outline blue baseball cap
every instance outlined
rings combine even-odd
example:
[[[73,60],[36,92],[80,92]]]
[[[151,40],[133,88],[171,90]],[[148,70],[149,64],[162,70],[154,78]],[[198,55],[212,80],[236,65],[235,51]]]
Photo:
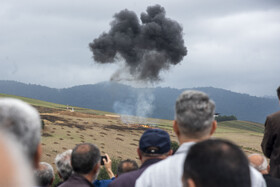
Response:
[[[139,149],[145,153],[152,154],[163,154],[168,152],[171,148],[170,136],[169,135],[166,131],[159,129],[149,129],[145,131],[141,137],[139,143]]]

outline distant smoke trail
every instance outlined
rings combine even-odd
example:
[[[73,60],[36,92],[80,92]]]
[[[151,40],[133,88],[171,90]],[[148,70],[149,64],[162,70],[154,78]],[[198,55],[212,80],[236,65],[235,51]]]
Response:
[[[126,115],[121,115],[122,122],[127,123],[146,123],[147,121],[146,117],[148,117],[152,116],[154,108],[154,99],[155,99],[153,91],[149,90],[143,90],[136,93],[135,94],[134,92],[132,97],[128,97],[125,101],[116,101],[113,106],[114,112],[121,114],[125,114]]]
[[[187,53],[182,34],[182,27],[175,21],[165,17],[165,9],[159,5],[147,7],[147,13],[141,13],[141,20],[142,24],[140,24],[136,14],[133,12],[126,9],[114,15],[114,19],[111,23],[111,28],[109,32],[101,34],[98,38],[94,39],[89,45],[92,52],[94,60],[98,63],[112,63],[124,60],[125,68],[118,70],[111,78],[111,80],[135,80],[147,82],[155,82],[160,80],[159,73],[163,70],[168,70],[171,65],[175,65],[179,63]],[[128,73],[131,77],[127,76]]]

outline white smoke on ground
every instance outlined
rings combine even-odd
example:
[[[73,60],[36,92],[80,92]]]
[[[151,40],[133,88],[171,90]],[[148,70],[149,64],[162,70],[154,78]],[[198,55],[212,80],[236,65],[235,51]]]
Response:
[[[140,124],[147,123],[147,117],[151,116],[153,112],[154,108],[154,101],[155,99],[153,91],[150,88],[149,90],[145,89],[141,89],[141,91],[139,92],[134,93],[133,97],[128,97],[126,100],[122,101],[116,101],[113,106],[113,108],[115,112],[120,114],[121,115],[121,119],[123,123],[135,123]]]

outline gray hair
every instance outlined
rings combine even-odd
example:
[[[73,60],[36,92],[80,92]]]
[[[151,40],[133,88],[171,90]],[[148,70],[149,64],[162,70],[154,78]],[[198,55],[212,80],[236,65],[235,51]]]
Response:
[[[261,157],[262,163],[259,165],[253,164],[255,163],[250,162],[250,165],[256,169],[257,170],[261,172],[262,171],[266,170],[268,165],[267,158],[266,160],[265,156],[260,154],[254,153],[255,154],[251,154],[247,157],[250,158],[252,156],[257,156]]]
[[[71,175],[73,172],[73,170],[71,164],[71,158],[72,150],[70,149],[62,153],[57,155],[55,159],[55,163],[57,170],[64,181],[68,179]]]
[[[11,98],[4,98],[0,100],[0,131],[8,132],[16,138],[18,142],[20,142],[21,146],[26,154],[30,160],[32,160],[37,150],[37,147],[40,142],[41,136],[40,132],[41,128],[41,123],[40,116],[37,110],[30,105],[20,100]]]
[[[45,162],[40,162],[39,167],[34,173],[38,183],[38,185],[43,186],[48,186],[52,184],[54,177],[54,172],[53,167],[49,164]]]
[[[180,131],[185,135],[187,135],[193,137],[199,137],[205,134],[210,128],[213,121],[214,121],[215,105],[214,101],[210,100],[207,94],[206,94],[202,92],[193,90],[188,90],[190,91],[185,91],[177,98],[176,103],[175,114],[175,118],[178,124]]]

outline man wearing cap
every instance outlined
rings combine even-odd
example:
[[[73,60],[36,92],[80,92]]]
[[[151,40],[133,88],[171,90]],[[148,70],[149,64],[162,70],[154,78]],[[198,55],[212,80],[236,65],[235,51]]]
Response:
[[[140,160],[142,164],[140,168],[137,170],[130,172],[122,174],[111,183],[110,182],[109,187],[131,187],[135,186],[135,182],[136,180],[142,173],[147,168],[151,165],[163,159],[173,154],[172,153],[170,139],[169,135],[166,131],[159,129],[150,129],[146,131],[145,131],[141,137],[139,143],[139,147],[137,150],[138,155]]]
[[[202,92],[193,90],[189,90],[183,92],[178,98],[176,102],[175,109],[175,119],[173,125],[173,129],[178,139],[180,146],[174,155],[160,162],[153,165],[145,170],[137,180],[135,186],[138,187],[152,187],[171,186],[182,187],[181,179],[183,174],[183,167],[184,161],[187,155],[189,150],[192,145],[203,140],[209,139],[215,131],[217,124],[214,118],[215,110],[215,104],[208,96],[208,95]],[[266,187],[266,185],[262,175],[257,171],[254,168],[250,167],[252,187]]]

